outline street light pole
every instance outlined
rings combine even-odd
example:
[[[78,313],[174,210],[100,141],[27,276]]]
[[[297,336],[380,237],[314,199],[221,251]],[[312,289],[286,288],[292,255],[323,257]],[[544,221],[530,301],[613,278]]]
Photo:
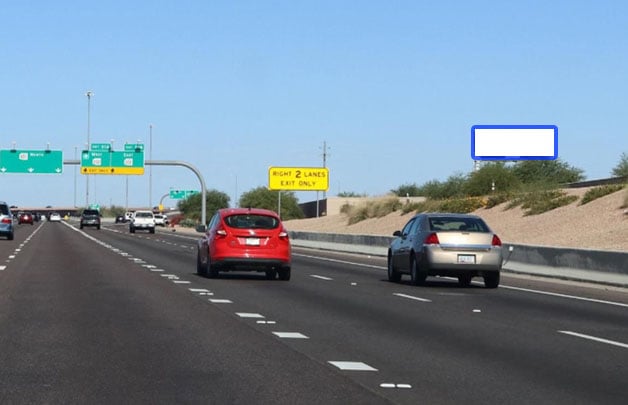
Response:
[[[152,164],[149,169],[149,194],[148,199],[149,203],[149,207],[152,211],[153,204],[152,206]],[[153,161],[152,160],[152,132],[153,126],[151,123],[149,126],[149,160]]]
[[[90,126],[91,102],[91,98],[93,94],[91,91],[87,91],[85,95],[87,96],[88,103],[87,106],[87,148],[89,151],[91,145],[90,140]],[[90,178],[89,174],[86,174],[86,207],[89,207],[89,178]]]
[[[78,207],[77,206],[77,168],[78,167],[74,166],[74,198],[73,200],[74,204],[74,208]],[[77,146],[75,146],[74,149],[74,158],[76,161],[77,157]]]

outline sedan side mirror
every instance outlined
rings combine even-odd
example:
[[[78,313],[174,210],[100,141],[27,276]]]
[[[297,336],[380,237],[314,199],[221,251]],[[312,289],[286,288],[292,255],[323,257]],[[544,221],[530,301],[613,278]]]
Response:
[[[196,227],[196,231],[201,233],[205,233],[207,229],[207,227],[206,226],[201,224],[202,225],[197,225]]]
[[[398,231],[394,231],[393,236],[398,237],[402,235],[401,232],[402,231],[396,230]]]

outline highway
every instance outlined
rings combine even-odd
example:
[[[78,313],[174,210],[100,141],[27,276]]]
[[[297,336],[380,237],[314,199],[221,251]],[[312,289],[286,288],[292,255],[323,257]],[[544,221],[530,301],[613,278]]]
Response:
[[[79,230],[75,222],[43,223],[16,226],[14,241],[0,240],[0,403],[69,403],[356,404],[530,404],[625,404],[628,392],[628,289],[503,274],[499,289],[484,289],[480,279],[469,288],[460,288],[455,280],[430,278],[426,286],[415,287],[404,281],[398,284],[387,282],[384,259],[294,248],[291,281],[266,280],[262,273],[232,273],[213,280],[196,275],[196,235],[168,232],[130,234],[125,224],[104,224],[102,229]]]

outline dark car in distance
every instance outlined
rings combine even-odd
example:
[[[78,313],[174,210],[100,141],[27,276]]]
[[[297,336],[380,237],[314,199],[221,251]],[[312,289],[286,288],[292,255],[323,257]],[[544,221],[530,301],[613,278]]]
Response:
[[[85,209],[82,213],[80,219],[80,230],[87,226],[95,227],[99,230],[101,226],[101,220],[99,211],[94,209]]]

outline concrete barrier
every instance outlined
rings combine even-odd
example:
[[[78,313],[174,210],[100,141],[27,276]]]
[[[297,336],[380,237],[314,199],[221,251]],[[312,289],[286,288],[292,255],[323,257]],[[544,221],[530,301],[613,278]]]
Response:
[[[628,286],[628,252],[564,248],[504,243],[504,263],[503,270],[507,272],[523,273],[570,280],[584,281],[621,286]],[[388,247],[393,237],[384,236],[339,234],[289,231],[293,246],[386,257]]]

